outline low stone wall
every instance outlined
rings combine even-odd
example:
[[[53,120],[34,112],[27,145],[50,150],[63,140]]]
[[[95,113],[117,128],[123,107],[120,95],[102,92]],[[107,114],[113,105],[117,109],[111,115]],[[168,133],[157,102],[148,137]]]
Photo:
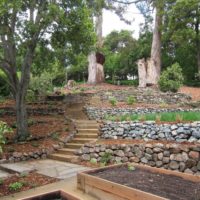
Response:
[[[0,163],[10,163],[22,161],[32,160],[39,159],[43,159],[47,158],[48,155],[54,152],[54,148],[48,148],[50,149],[46,149],[38,150],[26,153],[16,152],[13,153],[9,155],[7,159],[2,159],[1,158]]]
[[[101,138],[108,139],[141,139],[160,140],[164,140],[180,142],[200,142],[200,122],[196,122],[184,124],[183,123],[173,124],[157,124],[153,121],[147,121],[145,122],[105,122],[102,124],[100,129],[101,133]]]
[[[130,162],[139,163],[148,165],[154,167],[162,168],[184,172],[193,174],[200,175],[200,146],[188,146],[176,144],[167,144],[157,143],[153,144],[147,143],[143,143],[139,144],[126,144],[128,145],[122,144],[111,145],[97,144],[88,144],[81,148],[77,153],[80,157],[82,161],[90,161],[92,158],[92,162],[100,162],[105,156],[110,158],[110,163],[116,163],[123,162],[121,163]]]
[[[164,93],[158,90],[153,89],[149,88],[132,88],[127,90],[124,88],[123,92],[122,90],[109,91],[109,92],[101,91],[100,90],[99,95],[102,100],[108,100],[110,96],[116,97],[117,101],[124,102],[126,102],[128,96],[134,96],[138,103],[148,103],[155,104],[159,104],[164,102],[168,104],[177,104],[177,102],[187,103],[187,102],[191,101],[191,97],[189,95],[181,93],[176,93],[168,92]]]
[[[189,111],[193,111],[195,112],[200,111],[200,109],[196,108],[197,109],[186,109],[178,108],[174,109],[162,108],[161,109],[155,108],[104,108],[90,107],[86,107],[84,108],[86,113],[91,120],[98,119],[103,119],[107,116],[118,116],[125,115],[142,114],[155,113],[172,112],[181,112],[185,111],[185,112]]]

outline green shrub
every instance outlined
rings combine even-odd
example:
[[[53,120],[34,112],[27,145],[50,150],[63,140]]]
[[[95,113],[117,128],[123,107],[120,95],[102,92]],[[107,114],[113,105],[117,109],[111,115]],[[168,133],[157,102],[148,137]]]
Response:
[[[44,96],[45,96],[51,92],[53,91],[52,76],[52,74],[45,72],[40,75],[42,76],[32,77],[31,79],[29,87],[29,90],[33,91],[35,95]]]
[[[21,182],[17,182],[9,184],[9,190],[12,191],[16,191],[21,189],[23,185]]]
[[[135,97],[133,96],[129,96],[127,99],[127,104],[129,105],[133,105],[136,101]]]
[[[161,74],[159,82],[159,86],[161,91],[165,92],[169,91],[173,92],[177,92],[178,90],[182,85],[184,80],[181,67],[180,66],[178,63],[176,63],[169,67]]]
[[[91,158],[90,161],[91,164],[97,164],[97,159],[93,158]]]
[[[54,78],[53,77],[52,82],[53,86],[60,87],[64,85],[66,79],[66,75],[63,71],[63,73],[56,74]]]
[[[1,96],[6,97],[4,96],[9,96],[11,89],[10,91],[10,87],[8,83],[8,79],[4,72],[1,70],[0,71],[0,92]]]
[[[114,97],[109,97],[109,101],[112,106],[116,106],[117,102],[116,98]]]
[[[0,185],[3,185],[3,180],[4,179],[0,178]]]
[[[104,163],[104,165],[108,164],[110,161],[112,157],[111,153],[105,152],[103,156],[101,157],[100,162],[100,163]]]
[[[2,151],[2,144],[3,146],[6,142],[6,140],[4,136],[5,133],[13,131],[12,130],[10,127],[9,128],[5,122],[0,121],[0,154]]]

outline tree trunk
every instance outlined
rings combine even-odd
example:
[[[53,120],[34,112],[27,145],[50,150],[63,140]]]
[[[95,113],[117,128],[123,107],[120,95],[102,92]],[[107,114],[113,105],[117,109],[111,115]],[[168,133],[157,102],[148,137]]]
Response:
[[[96,16],[95,29],[97,37],[97,48],[101,48],[103,45],[103,30],[102,32],[103,24],[103,11],[101,11],[103,10],[99,11],[98,15]]]
[[[197,59],[198,73],[200,73],[200,41],[199,37],[200,33],[199,29],[200,25],[200,19],[198,18],[199,12],[198,8],[196,12],[197,12],[197,18],[195,26],[196,37],[196,41],[197,55]]]
[[[147,83],[151,85],[157,85],[160,76],[161,70],[161,34],[162,20],[162,16],[161,11],[162,13],[161,7],[157,5],[156,8],[155,25],[153,33],[153,37],[151,51],[151,57],[149,61],[148,62],[148,78]]]
[[[97,68],[96,75],[96,79],[97,83],[101,83],[104,82],[104,68],[102,64],[97,63],[96,68]]]
[[[96,65],[97,67],[96,58],[96,54],[95,52],[91,52],[89,56],[88,57],[89,66],[88,67],[88,84],[95,84],[97,83],[96,78],[96,73],[97,69]]]
[[[22,95],[21,92],[18,92],[16,95],[16,112],[17,128],[17,139],[18,141],[22,141],[27,140],[25,139],[29,136],[28,127],[27,112],[25,102],[25,95]]]
[[[142,88],[146,87],[147,83],[147,68],[146,63],[144,58],[139,60],[138,61],[137,63],[138,67],[138,71],[139,83],[139,87]]]
[[[92,51],[88,57],[89,64],[88,67],[88,84],[96,84],[104,82],[104,66],[99,63],[97,63],[96,53]],[[97,41],[96,46],[97,48],[101,48],[103,44],[102,26],[103,24],[103,14],[101,9],[96,17],[95,25],[95,29],[97,37]]]

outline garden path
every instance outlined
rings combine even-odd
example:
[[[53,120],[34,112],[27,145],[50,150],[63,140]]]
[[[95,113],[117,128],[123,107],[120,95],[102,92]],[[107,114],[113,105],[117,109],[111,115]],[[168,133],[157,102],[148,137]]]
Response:
[[[70,178],[76,176],[77,173],[81,171],[87,170],[88,168],[78,165],[70,163],[62,162],[46,159],[47,160],[43,160],[27,161],[15,163],[1,164],[0,167],[1,168],[11,173],[27,173],[33,171],[35,171],[40,174],[55,178],[62,179],[60,180]],[[1,172],[0,174],[1,176]]]

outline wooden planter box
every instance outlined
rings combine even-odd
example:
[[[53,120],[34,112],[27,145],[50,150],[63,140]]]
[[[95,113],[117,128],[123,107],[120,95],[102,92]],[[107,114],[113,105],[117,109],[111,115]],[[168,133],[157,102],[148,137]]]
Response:
[[[46,193],[39,195],[23,199],[21,200],[51,200],[55,199],[70,200],[81,200],[78,198],[74,197],[69,194],[62,191],[52,191],[54,192]]]
[[[77,187],[84,192],[89,194],[95,197],[99,200],[164,200],[168,199],[154,194],[142,191],[143,190],[136,189],[110,181],[97,177],[91,174],[101,172],[108,170],[106,169],[113,169],[117,167],[124,166],[124,164],[122,165],[115,165],[107,167],[100,168],[98,169],[94,169],[78,173],[77,178]],[[143,170],[147,170],[153,173],[167,175],[177,176],[182,178],[185,180],[194,182],[194,184],[199,183],[200,183],[200,177],[181,173],[169,170],[161,169],[142,165],[138,165],[134,164],[135,167]],[[198,195],[198,199],[200,199],[200,194],[196,194]],[[198,193],[200,192],[200,188],[199,187]],[[127,165],[126,163],[125,166]]]

